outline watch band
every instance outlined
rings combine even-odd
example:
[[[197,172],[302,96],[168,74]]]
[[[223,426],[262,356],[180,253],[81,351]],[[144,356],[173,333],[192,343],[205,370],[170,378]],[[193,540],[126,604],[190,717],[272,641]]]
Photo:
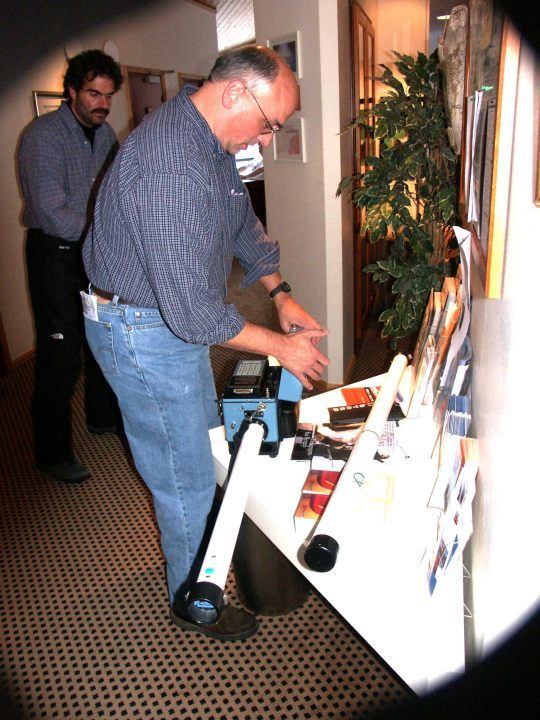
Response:
[[[270,298],[274,298],[279,292],[285,292],[289,294],[292,293],[291,288],[287,282],[283,281],[269,293],[270,297]]]

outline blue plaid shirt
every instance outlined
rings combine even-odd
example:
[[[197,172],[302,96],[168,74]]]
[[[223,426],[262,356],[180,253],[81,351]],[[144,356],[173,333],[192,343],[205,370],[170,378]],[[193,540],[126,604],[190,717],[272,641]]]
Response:
[[[63,102],[59,109],[36,118],[24,132],[19,149],[19,176],[24,199],[23,222],[27,227],[40,229],[45,233],[73,242],[79,241],[89,221],[88,205],[93,186],[99,182],[100,173],[117,146],[115,133],[106,122],[96,128],[93,149],[82,128],[67,104]]]
[[[227,283],[233,257],[238,258],[245,272],[242,283],[244,287],[279,268],[279,247],[270,240],[253,212],[247,191],[238,174],[234,157],[227,153],[189,98],[194,89],[186,89],[149,116],[125,141],[99,192],[93,226],[84,243],[83,256],[87,275],[96,288],[119,295],[124,300],[138,306],[158,308],[171,331],[187,342],[209,345],[219,343],[236,336],[244,327],[244,319],[233,305],[226,303]]]

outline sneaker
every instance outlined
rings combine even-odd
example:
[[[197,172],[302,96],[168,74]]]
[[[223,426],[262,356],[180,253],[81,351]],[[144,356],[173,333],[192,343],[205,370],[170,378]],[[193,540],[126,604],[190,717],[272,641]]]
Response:
[[[185,617],[178,614],[171,607],[170,616],[171,622],[181,628],[187,631],[195,631],[216,639],[223,640],[239,640],[247,638],[255,634],[258,629],[258,622],[256,616],[242,608],[238,608],[231,605],[225,605],[217,622],[210,625],[200,625]]]
[[[69,460],[63,462],[50,464],[46,465],[42,464],[38,464],[38,469],[43,472],[50,474],[58,481],[69,484],[80,484],[90,476],[90,471],[75,460]]]

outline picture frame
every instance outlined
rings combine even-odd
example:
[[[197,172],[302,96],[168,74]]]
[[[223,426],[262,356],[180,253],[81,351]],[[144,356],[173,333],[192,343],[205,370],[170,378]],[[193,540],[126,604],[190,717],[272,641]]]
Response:
[[[299,30],[294,32],[267,40],[267,46],[273,50],[281,56],[289,66],[298,80],[302,77],[300,35]]]
[[[471,233],[473,258],[483,284],[486,298],[501,298],[502,289],[513,133],[513,127],[520,45],[519,34],[510,21],[496,6],[493,0],[471,0],[470,7],[467,71],[465,81],[465,131],[462,140],[462,173],[460,187],[460,210],[464,225]]]
[[[36,117],[43,115],[58,109],[65,100],[62,92],[48,91],[32,91]]]
[[[306,163],[304,119],[299,112],[295,112],[285,123],[280,132],[274,135],[273,141],[274,161],[280,161]]]
[[[203,83],[206,78],[202,75],[190,74],[182,73],[178,72],[178,80],[179,90],[181,90],[186,86],[191,86],[197,88],[201,87]]]

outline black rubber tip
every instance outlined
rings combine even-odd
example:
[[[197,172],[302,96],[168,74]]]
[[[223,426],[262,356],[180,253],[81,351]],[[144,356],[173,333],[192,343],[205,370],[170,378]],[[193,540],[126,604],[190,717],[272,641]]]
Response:
[[[305,552],[304,558],[306,563],[310,569],[320,572],[328,572],[333,568],[336,562],[339,549],[339,545],[337,541],[330,536],[323,534],[319,534],[312,538]]]
[[[219,618],[223,603],[223,589],[217,585],[207,582],[200,582],[195,584],[189,594],[186,605],[187,612],[191,620],[196,623],[203,625],[210,625],[215,623]]]

